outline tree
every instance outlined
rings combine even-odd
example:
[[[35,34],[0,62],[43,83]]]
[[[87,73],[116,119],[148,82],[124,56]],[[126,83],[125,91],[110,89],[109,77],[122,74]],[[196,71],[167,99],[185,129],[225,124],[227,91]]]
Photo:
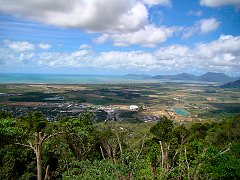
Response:
[[[154,134],[157,139],[161,141],[165,141],[166,142],[170,140],[172,136],[172,130],[174,126],[173,123],[173,121],[164,116],[164,117],[160,118],[162,119],[156,123],[150,130],[151,133]]]
[[[29,140],[28,139],[28,144],[15,143],[15,144],[24,146],[25,147],[31,148],[34,152],[36,156],[37,172],[37,178],[38,180],[42,180],[42,165],[41,161],[42,153],[42,146],[44,141],[46,141],[51,138],[59,134],[63,134],[63,132],[55,133],[51,135],[45,135],[41,132],[35,132],[34,137],[35,135],[35,139],[34,142],[32,142]],[[46,168],[46,176],[47,174],[48,168],[47,170]]]

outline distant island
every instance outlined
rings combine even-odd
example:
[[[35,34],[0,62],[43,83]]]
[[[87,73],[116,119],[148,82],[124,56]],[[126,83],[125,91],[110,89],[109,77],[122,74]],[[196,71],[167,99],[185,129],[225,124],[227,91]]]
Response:
[[[128,78],[141,79],[150,79],[153,77],[151,75],[143,74],[128,74],[123,77]]]
[[[183,73],[175,75],[160,75],[154,76],[151,78],[156,79],[162,79],[179,80],[185,80],[187,81],[192,80],[199,81],[214,82],[225,83],[234,81],[240,79],[240,77],[230,77],[223,73],[208,72],[204,74],[199,76],[194,75],[186,73]]]
[[[174,75],[158,75],[152,76],[144,74],[139,74],[141,75],[135,74],[128,74],[123,77],[125,77],[143,79],[154,79],[169,80],[173,80],[190,81],[200,81],[211,82],[226,83],[235,81],[239,79],[240,79],[240,77],[230,77],[223,73],[208,72],[204,74],[199,76],[198,76],[187,73],[183,73]]]

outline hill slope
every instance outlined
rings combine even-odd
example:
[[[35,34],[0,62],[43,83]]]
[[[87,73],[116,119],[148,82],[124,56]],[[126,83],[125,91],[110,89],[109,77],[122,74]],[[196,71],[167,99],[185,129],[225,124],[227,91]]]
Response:
[[[232,81],[233,79],[225,74],[223,73],[218,73],[208,72],[198,77],[199,80],[201,81],[216,82],[223,82],[223,83]]]
[[[223,73],[220,73],[208,72],[200,76],[196,76],[191,74],[185,73],[183,73],[175,75],[159,75],[151,77],[154,79],[159,79],[176,80],[194,81],[199,81],[214,82],[225,83],[237,80],[238,78],[234,77],[230,77]]]
[[[162,79],[177,80],[197,80],[198,77],[197,76],[186,73],[180,73],[182,74],[172,75],[159,75],[151,77],[154,79]]]
[[[151,79],[152,77],[152,76],[145,74],[128,74],[123,77],[128,78],[141,79]]]
[[[220,87],[225,88],[240,88],[240,78],[239,80],[232,82],[227,83],[220,86]]]

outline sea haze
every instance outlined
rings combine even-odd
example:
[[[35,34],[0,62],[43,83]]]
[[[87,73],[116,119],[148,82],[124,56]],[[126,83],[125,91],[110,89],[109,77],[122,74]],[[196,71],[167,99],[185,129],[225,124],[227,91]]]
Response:
[[[193,80],[189,80],[167,79],[155,79],[150,76],[149,77],[122,75],[91,75],[69,74],[33,74],[11,73],[1,73],[0,76],[0,84],[12,84],[10,83],[23,84],[118,84],[139,83],[190,83],[211,84],[217,84],[214,82],[206,82]]]
[[[85,75],[71,74],[73,75],[65,74],[20,74],[16,73],[12,74],[13,73],[9,74],[0,74],[0,83],[3,84],[16,83],[37,84],[96,84],[109,83],[113,84],[118,83],[143,83],[150,82],[148,83],[160,82],[157,80],[145,79],[130,78],[118,75]]]

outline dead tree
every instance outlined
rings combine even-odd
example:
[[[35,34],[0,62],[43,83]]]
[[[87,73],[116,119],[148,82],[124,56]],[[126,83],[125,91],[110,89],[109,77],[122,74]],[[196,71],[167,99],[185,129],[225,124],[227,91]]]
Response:
[[[27,144],[15,143],[15,144],[30,148],[31,149],[33,150],[36,156],[37,172],[37,180],[42,180],[42,169],[41,162],[42,150],[42,146],[43,142],[57,135],[62,134],[64,133],[62,132],[55,133],[51,135],[43,135],[43,133],[41,132],[35,132],[34,135],[34,142],[29,141],[31,140],[26,141],[29,143]],[[47,179],[48,173],[48,167],[46,170],[45,177],[44,179]]]

